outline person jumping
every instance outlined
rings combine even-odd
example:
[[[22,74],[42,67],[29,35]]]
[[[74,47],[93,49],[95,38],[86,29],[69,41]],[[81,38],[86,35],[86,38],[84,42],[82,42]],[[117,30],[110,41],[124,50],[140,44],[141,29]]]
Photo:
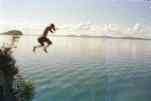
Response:
[[[41,44],[33,47],[33,52],[37,51],[36,50],[36,48],[44,47],[44,50],[47,54],[47,48],[50,47],[48,46],[52,44],[52,40],[51,42],[48,37],[47,38],[49,30],[52,34],[53,33],[57,30],[56,29],[54,24],[50,24],[50,25],[46,27],[42,35],[37,39],[38,43],[39,43]],[[47,43],[46,47],[45,44],[45,43]]]

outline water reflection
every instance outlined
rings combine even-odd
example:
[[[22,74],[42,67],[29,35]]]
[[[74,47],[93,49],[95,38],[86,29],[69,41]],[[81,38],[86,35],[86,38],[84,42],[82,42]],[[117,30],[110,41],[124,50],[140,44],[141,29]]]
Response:
[[[47,55],[42,52],[38,52],[38,54],[32,53],[32,48],[36,43],[36,37],[22,36],[24,37],[8,36],[0,36],[0,45],[4,42],[12,46],[17,46],[17,48],[14,52],[14,55],[18,63],[22,65],[20,68],[22,73],[25,74],[25,77],[34,81],[36,85],[36,95],[33,101],[55,100],[56,101],[93,101],[140,101],[150,101],[151,91],[150,83],[151,73],[150,63],[151,59],[151,41],[137,40],[108,39],[90,38],[82,38],[54,37],[50,37],[54,44],[49,48],[49,52]],[[36,51],[41,51],[40,49]]]

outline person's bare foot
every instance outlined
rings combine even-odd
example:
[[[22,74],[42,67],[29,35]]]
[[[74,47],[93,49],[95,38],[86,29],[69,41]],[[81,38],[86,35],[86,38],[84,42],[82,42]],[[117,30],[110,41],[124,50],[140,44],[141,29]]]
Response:
[[[36,50],[36,47],[33,47],[33,52],[37,51]]]
[[[48,53],[47,49],[48,48],[44,47],[44,52],[47,53]]]

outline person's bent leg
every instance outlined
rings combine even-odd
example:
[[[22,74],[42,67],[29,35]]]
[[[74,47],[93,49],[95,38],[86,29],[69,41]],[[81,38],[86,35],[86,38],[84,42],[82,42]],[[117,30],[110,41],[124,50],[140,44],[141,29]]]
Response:
[[[44,47],[42,45],[38,45],[33,47],[33,52],[35,52],[37,48]]]
[[[39,39],[38,37],[38,41],[37,39],[38,43],[39,43],[41,44],[33,47],[33,52],[35,52],[37,47],[38,48],[39,48],[44,46],[44,42],[42,37],[40,37]]]
[[[47,44],[44,48],[44,50],[47,54],[48,53],[47,49],[52,43],[47,37],[46,40],[45,40]]]

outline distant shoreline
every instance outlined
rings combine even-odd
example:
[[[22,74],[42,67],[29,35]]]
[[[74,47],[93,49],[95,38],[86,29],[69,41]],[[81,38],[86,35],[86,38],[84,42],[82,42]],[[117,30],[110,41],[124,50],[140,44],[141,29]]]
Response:
[[[0,35],[23,35],[23,33],[21,31],[17,30],[11,30],[6,32],[0,33]]]
[[[135,37],[137,38],[133,37],[118,37],[104,36],[87,36],[83,35],[79,36],[73,35],[49,35],[47,36],[56,37],[67,37],[80,38],[95,38],[108,39],[118,39],[131,40],[147,40],[151,41],[151,39],[149,38],[139,38]],[[31,34],[29,35],[30,34],[27,35],[23,34],[25,35],[22,34],[21,36],[40,36],[35,34]],[[2,37],[2,35],[11,36],[10,34],[0,34]],[[17,34],[16,33],[16,35],[17,35]]]

